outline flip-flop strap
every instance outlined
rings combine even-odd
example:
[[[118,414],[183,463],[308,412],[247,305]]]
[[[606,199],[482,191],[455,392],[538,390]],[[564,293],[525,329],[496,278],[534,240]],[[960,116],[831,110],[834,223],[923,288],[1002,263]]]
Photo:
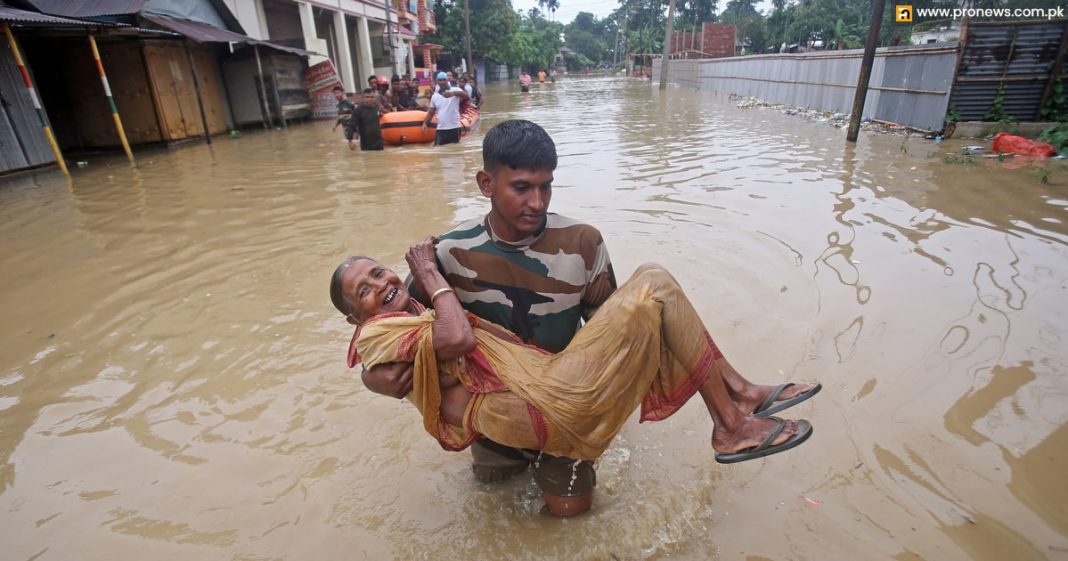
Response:
[[[787,421],[781,418],[775,417],[768,417],[768,419],[774,420],[777,424],[776,426],[759,445],[752,449],[751,452],[759,452],[769,447],[779,436],[785,428]]]
[[[783,391],[793,385],[793,383],[789,383],[785,384],[781,384],[775,387],[757,409],[753,411],[754,414],[762,412],[768,409],[776,402]]]

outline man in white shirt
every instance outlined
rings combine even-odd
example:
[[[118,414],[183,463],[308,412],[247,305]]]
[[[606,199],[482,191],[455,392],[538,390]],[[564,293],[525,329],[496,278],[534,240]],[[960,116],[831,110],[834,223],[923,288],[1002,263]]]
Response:
[[[446,72],[440,72],[436,75],[437,86],[429,104],[426,116],[422,125],[424,132],[435,115],[439,116],[435,138],[435,146],[459,142],[461,129],[460,116],[460,102],[469,96],[462,88],[450,86]]]

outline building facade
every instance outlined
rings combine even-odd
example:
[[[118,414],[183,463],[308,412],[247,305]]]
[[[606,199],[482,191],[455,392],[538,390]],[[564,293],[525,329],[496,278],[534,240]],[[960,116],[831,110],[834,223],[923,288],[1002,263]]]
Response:
[[[346,91],[353,92],[363,89],[371,76],[414,75],[425,50],[418,42],[417,35],[434,33],[436,29],[431,4],[424,0],[223,0],[249,36],[314,51],[320,55],[309,60],[311,66],[328,59],[332,62]]]

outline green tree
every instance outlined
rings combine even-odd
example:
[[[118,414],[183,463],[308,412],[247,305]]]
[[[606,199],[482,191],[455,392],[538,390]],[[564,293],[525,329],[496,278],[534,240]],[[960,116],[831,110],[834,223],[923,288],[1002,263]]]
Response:
[[[547,9],[550,13],[553,20],[555,16],[555,11],[560,7],[559,0],[538,0],[538,5],[543,9]]]
[[[549,21],[542,17],[540,11],[535,8],[530,10],[527,14],[515,13],[518,23],[517,27],[508,38],[508,47],[500,58],[494,59],[504,63],[519,65],[531,70],[546,69],[552,65],[562,43],[560,36],[564,28],[561,24]]]
[[[513,11],[510,0],[468,0],[470,4],[470,13],[471,47],[474,58],[479,59],[487,58],[505,63],[510,50],[510,39],[517,28],[518,22],[517,14]],[[463,0],[458,0],[441,4],[445,18],[438,20],[438,40],[449,50],[455,53],[466,53]]]
[[[565,45],[577,54],[581,54],[585,58],[593,63],[608,59],[610,50],[609,44],[606,40],[605,24],[589,12],[580,12],[571,23],[564,27]]]
[[[755,0],[730,0],[720,16],[722,22],[736,25],[738,41],[749,45],[745,54],[760,53],[766,52],[768,45],[768,34],[766,21],[762,14],[756,10]]]

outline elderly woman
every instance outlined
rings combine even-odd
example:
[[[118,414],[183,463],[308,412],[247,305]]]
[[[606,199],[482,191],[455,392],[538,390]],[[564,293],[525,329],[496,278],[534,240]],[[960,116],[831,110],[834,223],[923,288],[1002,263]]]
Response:
[[[367,367],[390,362],[414,362],[413,391],[407,396],[422,413],[424,428],[447,450],[463,450],[481,435],[511,447],[539,450],[553,455],[592,460],[600,456],[634,410],[641,406],[641,421],[661,420],[672,414],[699,392],[714,422],[712,442],[717,462],[730,463],[758,458],[793,448],[812,436],[810,423],[765,416],[811,397],[821,386],[811,386],[791,399],[778,401],[782,385],[757,407],[733,400],[725,385],[724,376],[733,371],[704,328],[694,309],[673,277],[657,265],[643,265],[605,303],[562,352],[553,354],[521,342],[512,332],[467,313],[437,268],[432,237],[409,249],[406,258],[420,293],[428,295],[432,311],[413,298],[398,275],[368,257],[350,257],[335,270],[330,287],[333,305],[357,327],[349,351],[349,367],[361,362]]]

